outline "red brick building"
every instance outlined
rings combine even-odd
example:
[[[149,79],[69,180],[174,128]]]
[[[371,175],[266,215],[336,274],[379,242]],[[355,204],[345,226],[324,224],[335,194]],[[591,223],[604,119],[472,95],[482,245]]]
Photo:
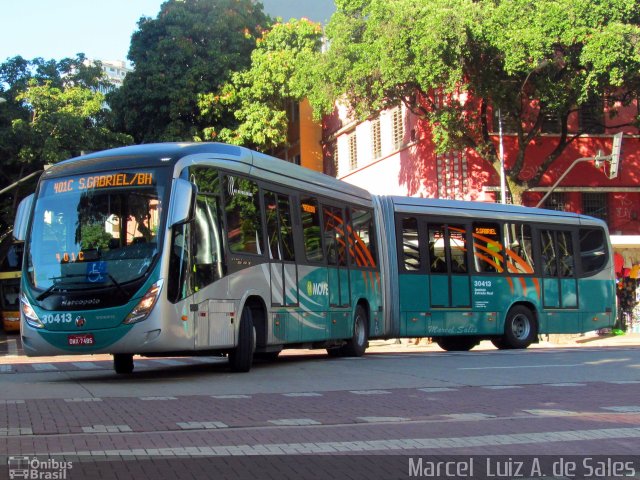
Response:
[[[492,202],[500,201],[500,181],[498,172],[473,150],[436,155],[428,124],[410,113],[401,105],[363,122],[354,122],[348,117],[346,108],[338,107],[333,115],[326,118],[323,124],[324,172],[379,194],[400,195]],[[523,204],[533,207],[576,159],[595,156],[600,150],[607,154],[611,152],[613,135],[621,130],[624,134],[619,172],[616,179],[609,179],[602,168],[597,168],[593,162],[580,162],[545,201],[545,207],[582,213],[602,218],[608,223],[614,245],[625,256],[625,267],[640,263],[640,132],[636,127],[619,125],[630,124],[638,115],[638,103],[636,99],[630,106],[618,109],[618,115],[610,119],[602,103],[580,109],[569,117],[569,132],[575,132],[585,122],[594,122],[596,132],[582,136],[573,141],[545,173],[539,186],[526,192],[523,197]],[[555,146],[560,132],[555,121],[547,119],[541,136],[534,141],[527,151],[525,167],[521,176],[526,179],[534,175],[542,161]],[[504,159],[507,167],[515,160],[517,146],[515,136],[505,124],[503,130]],[[498,126],[496,120],[492,137],[497,147],[499,143]]]

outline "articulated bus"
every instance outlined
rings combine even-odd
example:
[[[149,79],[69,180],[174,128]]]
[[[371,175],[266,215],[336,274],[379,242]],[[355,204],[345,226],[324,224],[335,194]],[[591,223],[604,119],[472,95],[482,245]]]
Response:
[[[35,193],[19,204],[14,233],[25,245],[21,291],[21,338],[26,355],[110,353],[117,373],[133,372],[133,355],[226,355],[233,371],[249,371],[255,356],[274,359],[283,348],[323,348],[332,356],[363,356],[370,339],[429,336],[446,350],[469,350],[482,339],[490,339],[500,348],[526,348],[542,333],[587,331],[612,325],[615,319],[612,254],[605,223],[588,217],[533,209],[372,195],[367,191],[325,175],[240,147],[212,143],[143,145],[100,152],[59,163],[43,173]]]

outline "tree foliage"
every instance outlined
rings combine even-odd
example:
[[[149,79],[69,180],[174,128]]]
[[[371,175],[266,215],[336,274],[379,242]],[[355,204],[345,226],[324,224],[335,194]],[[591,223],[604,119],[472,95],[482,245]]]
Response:
[[[230,73],[248,67],[255,40],[268,25],[269,19],[263,12],[261,5],[249,0],[167,0],[162,6],[156,19],[142,17],[138,23],[138,30],[133,34],[128,57],[135,67],[135,71],[127,75],[121,88],[110,95],[109,102],[116,115],[116,129],[128,132],[139,142],[192,140],[206,125],[198,115],[197,100],[199,95],[216,89],[230,78]],[[233,121],[232,116],[228,112],[219,118],[219,122]]]
[[[16,100],[22,103],[29,111],[29,119],[17,119],[12,122],[13,134],[22,141],[17,156],[20,162],[35,167],[40,167],[45,164],[53,163],[79,155],[84,151],[89,152],[129,143],[130,137],[112,132],[100,122],[104,107],[104,94],[76,84],[70,84],[57,88],[50,80],[40,85],[34,78],[28,82],[26,89],[16,96]]]
[[[306,19],[292,19],[289,23],[277,23],[257,41],[257,45],[251,56],[251,66],[246,70],[234,73],[231,80],[214,93],[208,93],[200,96],[199,101],[202,116],[213,126],[229,110],[234,111],[237,124],[218,128],[211,126],[204,130],[204,139],[219,139],[225,142],[247,146],[264,151],[286,144],[288,123],[287,109],[290,103],[302,100],[309,91],[309,66],[313,64],[320,49],[322,34],[321,26]]]
[[[100,64],[88,62],[82,53],[73,58],[68,58],[58,61],[39,58],[29,61],[19,56],[9,59],[0,66],[0,95],[5,101],[0,106],[0,161],[3,167],[0,171],[0,187],[5,187],[33,172],[43,169],[45,164],[54,163],[80,154],[84,151],[93,151],[130,143],[131,137],[114,133],[106,127],[108,113],[104,101],[104,95],[97,90],[106,85]],[[11,223],[16,202],[21,196],[19,192],[12,191],[0,200],[0,224]]]
[[[569,132],[567,124],[570,113],[593,98],[607,96],[609,105],[624,105],[640,92],[640,11],[635,0],[336,0],[337,10],[326,29],[330,48],[318,61],[314,85],[309,95],[312,105],[320,112],[331,112],[336,100],[346,102],[357,117],[363,118],[380,109],[402,102],[420,117],[429,121],[439,152],[470,148],[498,168],[496,151],[490,135],[492,111],[498,109],[516,125],[518,154],[507,170],[508,184],[516,202],[524,189],[538,184],[545,171],[575,138],[588,131]],[[544,118],[559,118],[560,130],[555,147],[532,178],[522,178],[526,149],[540,135]]]

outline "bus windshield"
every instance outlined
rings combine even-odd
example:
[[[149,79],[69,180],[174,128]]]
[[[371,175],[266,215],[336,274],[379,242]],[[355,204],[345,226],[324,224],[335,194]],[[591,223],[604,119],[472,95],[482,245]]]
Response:
[[[141,278],[149,271],[157,255],[161,229],[159,227],[165,192],[165,184],[163,170],[149,168],[141,170],[127,170],[74,176],[45,180],[41,184],[34,211],[31,234],[26,247],[28,280],[35,288],[50,291],[60,289],[66,291],[119,285]]]

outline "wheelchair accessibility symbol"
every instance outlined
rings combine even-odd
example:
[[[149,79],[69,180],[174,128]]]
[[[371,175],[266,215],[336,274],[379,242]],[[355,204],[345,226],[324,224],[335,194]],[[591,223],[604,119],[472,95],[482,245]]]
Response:
[[[86,280],[91,283],[101,283],[106,281],[107,277],[107,264],[103,260],[98,262],[92,262],[88,263],[87,267]]]

